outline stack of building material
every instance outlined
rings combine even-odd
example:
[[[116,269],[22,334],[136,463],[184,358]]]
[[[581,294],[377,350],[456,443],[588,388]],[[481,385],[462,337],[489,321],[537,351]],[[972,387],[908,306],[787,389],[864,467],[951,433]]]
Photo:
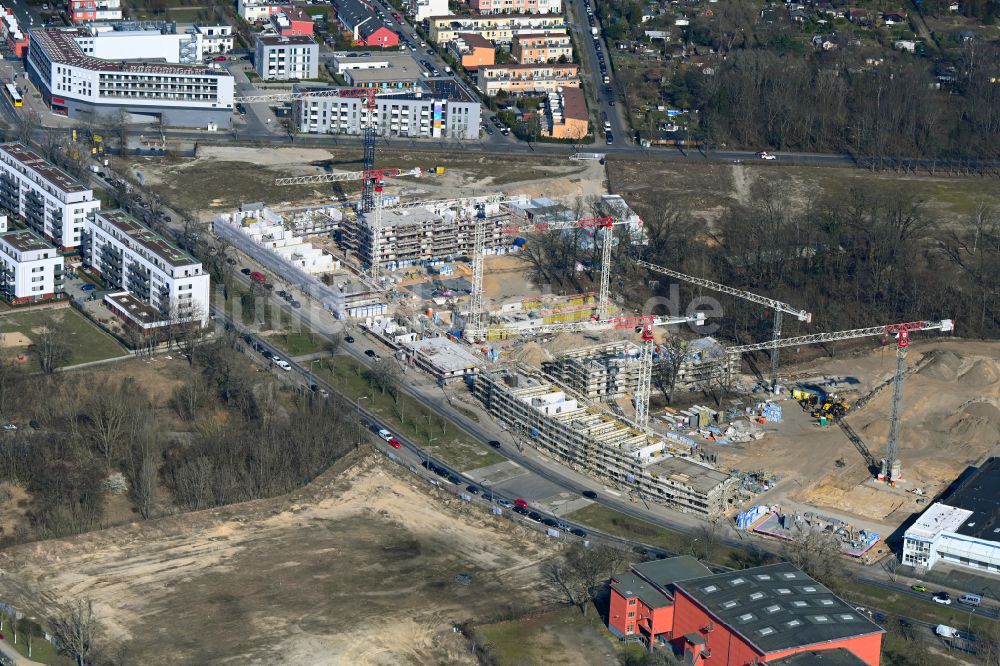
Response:
[[[780,423],[782,418],[782,409],[779,404],[772,402],[767,402],[763,404],[761,411],[761,416],[766,422]]]

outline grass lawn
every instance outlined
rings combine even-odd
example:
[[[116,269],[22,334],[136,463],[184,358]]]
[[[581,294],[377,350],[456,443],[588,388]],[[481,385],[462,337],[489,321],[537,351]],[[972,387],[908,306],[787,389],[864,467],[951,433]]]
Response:
[[[269,336],[268,340],[284,351],[290,356],[296,356],[315,353],[323,351],[325,346],[325,340],[321,337],[314,334],[310,328],[305,330],[276,333]]]
[[[314,365],[317,374],[328,381],[342,393],[355,400],[362,396],[368,396],[360,401],[364,408],[389,422],[399,433],[413,440],[432,455],[462,470],[474,469],[504,461],[503,457],[489,449],[485,442],[479,442],[447,420],[426,409],[412,397],[400,392],[397,400],[370,384],[365,375],[365,366],[351,358],[338,356]],[[407,383],[408,379],[404,374],[402,381]]]
[[[42,328],[49,325],[54,325],[61,329],[69,347],[70,357],[67,365],[80,364],[124,355],[128,352],[121,347],[115,339],[90,322],[72,308],[49,310],[35,310],[14,312],[0,317],[0,332],[14,332],[23,334],[30,340]],[[38,370],[37,359],[30,355],[26,347],[12,347],[4,350],[4,356],[16,359],[16,355],[24,356],[26,360],[19,365],[30,371]]]
[[[857,581],[846,581],[844,585],[843,597],[858,605],[865,606],[934,624],[945,624],[965,631],[969,626],[969,613],[964,611],[961,606],[952,605],[948,606],[918,599],[905,594],[898,593],[879,587],[870,585]],[[972,632],[980,632],[995,624],[995,621],[972,615],[971,622]]]
[[[65,656],[59,654],[54,646],[50,643],[42,638],[36,636],[33,640],[32,645],[32,653],[30,658],[34,661],[45,664],[54,664],[58,666],[74,664],[73,660]],[[19,634],[17,644],[12,643],[12,637],[6,630],[3,633],[5,643],[17,651],[23,656],[27,657],[28,655],[23,633]]]
[[[622,651],[621,644],[608,632],[595,608],[591,606],[586,617],[576,608],[566,608],[522,619],[479,626],[476,632],[483,643],[488,646],[497,664],[501,666],[583,664],[617,664]]]
[[[637,541],[681,554],[689,554],[696,550],[693,538],[688,535],[664,529],[651,523],[628,516],[622,513],[597,504],[592,504],[567,515],[566,517],[610,534]],[[708,551],[707,558],[703,546],[701,552],[695,553],[701,559],[728,566],[734,566],[732,556],[738,551],[720,544],[714,544]]]

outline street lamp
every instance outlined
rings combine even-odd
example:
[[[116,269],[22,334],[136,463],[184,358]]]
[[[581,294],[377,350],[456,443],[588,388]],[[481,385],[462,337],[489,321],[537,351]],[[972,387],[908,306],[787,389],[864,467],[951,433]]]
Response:
[[[369,396],[362,396],[356,399],[357,418],[358,438],[356,448],[359,448],[361,443],[361,431],[360,408],[360,401],[365,399],[369,399]]]
[[[313,369],[315,363],[321,362],[324,359],[312,359],[309,364],[311,379],[311,383],[316,385],[316,377],[315,373]]]

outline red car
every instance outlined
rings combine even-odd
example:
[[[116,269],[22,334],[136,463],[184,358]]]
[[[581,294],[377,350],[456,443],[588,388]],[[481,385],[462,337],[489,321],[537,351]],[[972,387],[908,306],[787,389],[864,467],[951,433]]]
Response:
[[[228,58],[225,56],[218,56],[212,59],[215,60],[213,61],[220,62],[227,61]]]
[[[528,505],[526,501],[522,499],[518,499],[515,501],[515,505],[522,508],[528,508]]]
[[[254,281],[258,283],[263,284],[266,280],[265,276],[259,272],[255,271],[250,274],[250,278]]]
[[[401,448],[401,443],[394,437],[390,437],[387,441],[393,448],[397,448],[397,449]]]

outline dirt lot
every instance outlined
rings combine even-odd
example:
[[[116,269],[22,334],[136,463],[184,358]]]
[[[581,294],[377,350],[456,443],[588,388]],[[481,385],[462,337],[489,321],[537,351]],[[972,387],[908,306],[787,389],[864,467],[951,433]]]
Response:
[[[333,171],[360,171],[361,149],[280,148],[265,151],[255,148],[206,146],[198,148],[198,158],[169,161],[158,158],[143,158],[130,161],[130,170],[135,178],[138,171],[143,181],[172,205],[208,220],[216,213],[236,208],[242,203],[262,201],[272,205],[305,206],[336,198],[354,199],[360,186],[354,182],[319,185],[276,187],[274,178],[327,173]],[[606,192],[604,167],[597,163],[581,163],[560,159],[499,162],[492,156],[476,156],[460,153],[444,157],[402,153],[377,154],[376,164],[381,168],[445,167],[445,173],[388,180],[386,194],[431,198],[471,196],[499,191],[560,198],[591,197]]]
[[[838,427],[821,428],[791,400],[784,402],[784,422],[767,425],[768,435],[761,441],[735,447],[712,447],[721,454],[721,466],[752,470],[765,468],[783,475],[786,481],[766,496],[769,503],[780,503],[782,499],[851,514],[892,525],[921,508],[917,503],[918,496],[904,491],[921,487],[930,497],[943,489],[967,467],[1000,450],[1000,344],[929,337],[913,343],[908,359],[911,369],[928,353],[927,363],[919,371],[910,373],[906,378],[900,442],[904,481],[894,493],[879,484],[869,483],[863,459]],[[858,380],[854,394],[845,394],[850,402],[893,374],[895,363],[894,350],[890,348],[811,362],[797,369],[800,377],[852,377]],[[892,391],[882,391],[864,408],[847,419],[877,459],[885,453]],[[839,458],[848,464],[840,470],[834,464]]]
[[[740,165],[712,163],[629,160],[609,162],[608,169],[611,190],[629,200],[645,218],[654,215],[657,208],[671,202],[691,209],[696,216],[710,224],[715,221],[729,202],[748,202],[753,184],[758,181],[776,182],[783,192],[790,194],[795,207],[801,209],[824,195],[845,193],[854,185],[873,181],[910,187],[918,186],[930,213],[947,222],[972,213],[980,201],[993,205],[1000,205],[1000,197],[994,181],[980,178],[932,177],[908,177],[891,174],[874,174],[858,169],[769,165],[753,162]]]
[[[494,611],[498,603],[530,604],[537,602],[537,563],[554,553],[554,546],[535,533],[520,529],[422,485],[369,453],[338,475],[335,469],[292,497],[255,502],[10,549],[0,554],[0,596],[22,607],[47,600],[92,597],[109,641],[127,643],[134,663],[262,663],[329,664],[473,663],[460,638],[450,630],[454,623]],[[460,572],[473,576],[472,585],[459,585],[454,579]]]

